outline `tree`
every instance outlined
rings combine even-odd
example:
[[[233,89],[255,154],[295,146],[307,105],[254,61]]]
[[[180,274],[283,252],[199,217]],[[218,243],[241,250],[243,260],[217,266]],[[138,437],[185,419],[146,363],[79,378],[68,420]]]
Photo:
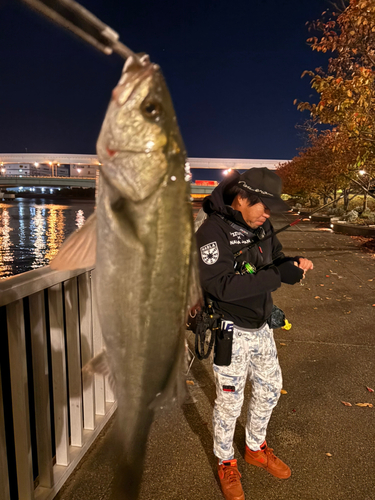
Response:
[[[311,86],[318,92],[319,103],[302,102],[298,104],[298,110],[309,110],[311,118],[318,124],[327,124],[332,132],[329,146],[336,155],[344,155],[347,159],[347,163],[340,161],[336,162],[336,167],[344,168],[341,174],[353,179],[356,184],[361,183],[358,174],[358,170],[365,170],[370,179],[375,176],[375,0],[350,0],[349,4],[343,2],[343,10],[338,12],[323,12],[322,19],[312,23],[311,28],[322,35],[309,38],[308,42],[314,50],[325,53],[330,51],[333,56],[329,59],[327,71],[319,68],[314,71],[303,72],[311,76]]]

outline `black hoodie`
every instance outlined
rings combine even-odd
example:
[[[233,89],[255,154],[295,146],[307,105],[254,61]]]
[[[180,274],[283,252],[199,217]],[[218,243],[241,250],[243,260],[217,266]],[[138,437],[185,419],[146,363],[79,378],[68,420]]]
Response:
[[[244,252],[240,259],[254,265],[258,268],[269,265],[266,269],[261,270],[254,274],[236,274],[234,253],[249,243],[254,231],[245,222],[241,213],[225,203],[231,200],[225,200],[225,193],[230,186],[236,183],[239,173],[235,171],[217,186],[210,196],[206,197],[203,203],[203,209],[208,217],[198,230],[196,234],[198,247],[201,284],[204,291],[215,303],[217,307],[227,320],[233,321],[236,326],[247,328],[260,328],[270,316],[273,304],[271,293],[281,286],[281,277],[276,267],[272,263],[276,264],[293,259],[285,257],[282,251],[282,246],[276,236],[269,238],[265,241],[261,241],[251,249]],[[268,219],[262,226],[266,236],[274,232],[271,224]],[[234,223],[241,227],[234,228],[227,221]]]

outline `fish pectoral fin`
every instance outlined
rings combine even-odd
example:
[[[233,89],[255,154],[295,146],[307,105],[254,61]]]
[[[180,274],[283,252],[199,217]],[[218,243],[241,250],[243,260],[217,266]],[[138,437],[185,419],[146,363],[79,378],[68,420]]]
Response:
[[[115,379],[113,376],[109,366],[107,353],[104,348],[100,353],[93,357],[90,361],[86,363],[82,369],[82,373],[87,376],[92,376],[95,374],[99,374],[104,376],[108,376],[108,381],[110,386],[113,391],[115,390]]]
[[[53,258],[49,265],[51,269],[60,271],[82,269],[95,267],[96,257],[96,220],[97,222],[96,212],[89,217],[84,225],[78,230],[71,234],[63,244],[55,258]]]

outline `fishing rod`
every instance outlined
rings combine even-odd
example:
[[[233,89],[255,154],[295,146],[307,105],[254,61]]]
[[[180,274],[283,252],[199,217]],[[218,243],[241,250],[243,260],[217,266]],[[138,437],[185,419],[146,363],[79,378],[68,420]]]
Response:
[[[234,254],[235,259],[236,258],[243,254],[244,251],[253,248],[258,242],[262,241],[262,242],[280,233],[301,222],[304,219],[299,218],[277,230],[278,231],[274,231],[267,236],[263,237],[263,238],[258,235],[255,236],[253,240],[250,244],[243,247]],[[326,207],[340,200],[344,196],[342,193],[338,198],[320,207],[314,211],[309,214],[310,219],[312,215]],[[297,213],[300,214],[300,212]]]
[[[119,41],[119,34],[74,0],[22,0],[22,2],[43,15],[76,35],[105,54],[110,56],[113,52],[125,59],[132,56],[137,63],[141,64],[140,57]]]

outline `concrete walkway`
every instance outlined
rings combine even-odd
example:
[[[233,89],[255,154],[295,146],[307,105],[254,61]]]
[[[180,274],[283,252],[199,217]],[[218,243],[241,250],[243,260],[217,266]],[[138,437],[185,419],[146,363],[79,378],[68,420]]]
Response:
[[[323,231],[310,223],[302,223],[279,235],[286,254],[307,256],[313,260],[315,269],[308,274],[302,285],[284,285],[274,295],[274,302],[283,309],[292,325],[291,331],[275,330],[275,336],[287,394],[282,395],[270,421],[267,438],[269,444],[292,469],[292,477],[285,481],[276,479],[263,470],[246,464],[244,460],[245,410],[238,421],[234,442],[246,500],[375,500],[375,394],[367,391],[366,386],[375,387],[375,257],[362,252],[350,237]],[[180,408],[159,412],[151,430],[140,500],[223,500],[216,476],[216,462],[212,452],[212,430],[211,417],[215,390],[209,362],[195,360],[188,378],[195,385],[189,385],[190,400]],[[108,444],[108,437],[113,424],[112,420],[58,496],[57,500],[104,500],[108,498],[116,458]],[[286,224],[286,216],[279,216],[273,220],[276,229]],[[357,407],[355,403],[373,403],[374,407]],[[351,402],[352,407],[343,406],[342,401]],[[251,394],[248,386],[245,406]]]

